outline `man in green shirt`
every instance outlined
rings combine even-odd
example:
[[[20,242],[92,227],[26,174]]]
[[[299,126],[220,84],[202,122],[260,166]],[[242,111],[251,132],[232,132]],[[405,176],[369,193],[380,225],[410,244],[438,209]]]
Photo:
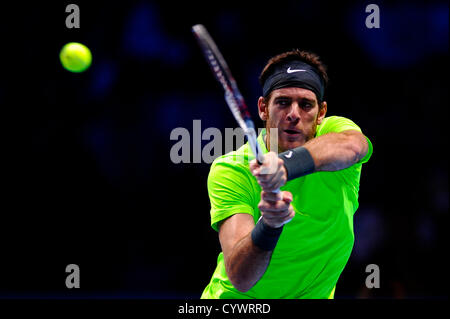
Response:
[[[266,126],[257,139],[265,154],[265,162],[261,165],[257,163],[247,143],[239,149],[218,158],[213,162],[208,179],[208,189],[211,205],[211,226],[218,232],[222,251],[218,257],[217,266],[210,281],[200,298],[256,298],[260,299],[297,298],[333,298],[336,284],[350,256],[354,241],[353,216],[358,207],[358,193],[362,164],[368,161],[372,153],[372,143],[351,120],[337,116],[325,117],[327,110],[324,92],[328,80],[325,67],[317,55],[309,52],[294,50],[276,56],[269,60],[259,78],[264,91],[258,102],[259,114]],[[277,128],[277,149],[270,149],[273,128]]]

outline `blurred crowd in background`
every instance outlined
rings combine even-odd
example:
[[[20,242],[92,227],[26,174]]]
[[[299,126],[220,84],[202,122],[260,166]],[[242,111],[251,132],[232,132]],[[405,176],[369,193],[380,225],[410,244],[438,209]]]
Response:
[[[192,132],[193,120],[201,120],[202,128],[235,128],[236,124],[189,29],[194,24],[203,23],[216,41],[231,68],[253,116],[257,121],[257,99],[261,93],[258,77],[268,59],[274,55],[295,48],[310,50],[320,55],[328,66],[330,82],[326,97],[329,115],[345,116],[356,122],[373,143],[375,153],[362,170],[359,208],[354,217],[356,239],[353,253],[337,285],[336,298],[432,298],[446,296],[445,255],[445,234],[448,218],[448,172],[446,122],[448,115],[448,3],[444,1],[345,1],[300,1],[203,3],[155,1],[99,2],[77,1],[4,8],[1,29],[5,54],[12,56],[3,60],[5,74],[1,79],[0,92],[6,141],[3,154],[5,182],[1,229],[0,297],[98,295],[158,298],[198,298],[212,275],[220,248],[217,233],[210,227],[209,204],[206,183],[209,167],[207,163],[172,163],[169,153],[175,142],[169,138],[173,129],[183,127]],[[58,56],[63,44],[73,41],[80,42],[91,48],[94,63],[85,73],[73,74],[62,68]],[[81,288],[76,291],[65,288],[65,266],[72,263],[80,266]],[[66,29],[66,5],[76,2],[81,12],[79,29]],[[365,269],[371,263],[380,267],[380,289],[367,289]],[[366,28],[368,3],[376,3],[380,9],[380,28]]]

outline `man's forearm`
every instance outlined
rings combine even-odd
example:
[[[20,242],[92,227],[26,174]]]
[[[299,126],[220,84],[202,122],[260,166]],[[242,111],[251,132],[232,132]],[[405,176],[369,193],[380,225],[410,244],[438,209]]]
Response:
[[[314,161],[315,167],[315,171],[335,171],[347,168],[356,163],[367,154],[368,146],[364,135],[356,131],[347,131],[339,133],[329,133],[310,140],[304,146],[310,153]]]
[[[225,261],[228,276],[234,287],[241,292],[246,292],[254,286],[264,274],[269,264],[272,253],[272,251],[265,251],[254,245],[251,236],[251,232],[238,241],[234,246],[231,254]]]

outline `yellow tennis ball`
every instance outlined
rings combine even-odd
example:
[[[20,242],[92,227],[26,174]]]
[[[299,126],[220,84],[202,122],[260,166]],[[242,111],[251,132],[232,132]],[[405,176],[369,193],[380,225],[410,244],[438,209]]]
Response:
[[[90,67],[92,60],[92,55],[88,47],[80,43],[72,42],[65,44],[60,53],[60,59],[63,67],[69,71],[78,73],[84,71]]]

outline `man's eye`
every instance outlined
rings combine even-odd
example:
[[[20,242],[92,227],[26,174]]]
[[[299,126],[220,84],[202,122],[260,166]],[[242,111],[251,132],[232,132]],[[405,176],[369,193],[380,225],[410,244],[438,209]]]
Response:
[[[279,105],[284,106],[288,106],[290,103],[290,101],[286,100],[279,100],[278,103]]]

